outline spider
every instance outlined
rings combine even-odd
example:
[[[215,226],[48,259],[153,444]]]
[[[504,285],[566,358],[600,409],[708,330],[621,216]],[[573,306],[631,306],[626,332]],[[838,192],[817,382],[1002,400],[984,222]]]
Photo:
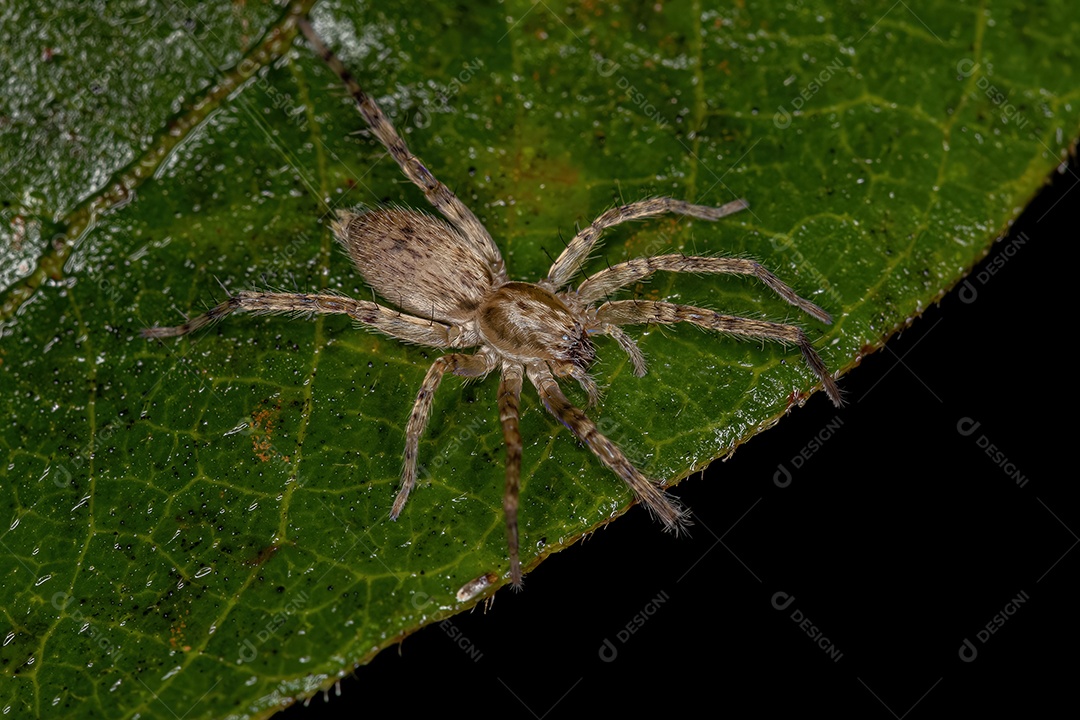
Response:
[[[599,398],[598,387],[588,371],[595,358],[594,337],[608,335],[628,356],[637,377],[646,374],[646,360],[634,340],[621,329],[623,325],[688,323],[731,335],[794,343],[834,404],[841,404],[838,388],[804,331],[796,326],[725,315],[707,309],[660,301],[606,299],[611,293],[660,271],[752,275],[784,300],[825,324],[832,318],[752,259],[667,254],[628,260],[591,275],[575,288],[569,286],[605,229],[630,221],[672,213],[713,222],[748,207],[742,198],[716,208],[665,197],[647,199],[612,208],[577,233],[550,267],[547,277],[534,283],[510,280],[498,247],[477,216],[412,154],[387,117],[302,17],[296,21],[313,48],[346,86],[368,126],[410,180],[445,219],[409,209],[389,208],[360,213],[339,211],[332,231],[366,282],[381,298],[394,299],[399,309],[334,293],[239,292],[201,315],[175,327],[149,327],[141,333],[146,339],[188,335],[234,312],[348,315],[362,326],[408,343],[452,351],[437,358],[427,371],[408,418],[400,486],[390,514],[396,521],[416,484],[418,444],[428,422],[435,393],[445,374],[478,379],[499,370],[498,409],[506,450],[504,508],[511,581],[516,588],[522,585],[518,532],[518,509],[523,446],[519,428],[519,403],[525,377],[534,386],[546,410],[629,486],[635,496],[667,529],[677,532],[689,523],[688,511],[636,468],[617,445],[601,433],[591,419],[565,397],[558,380],[569,378],[580,384],[592,406]],[[471,355],[459,351],[477,347]]]

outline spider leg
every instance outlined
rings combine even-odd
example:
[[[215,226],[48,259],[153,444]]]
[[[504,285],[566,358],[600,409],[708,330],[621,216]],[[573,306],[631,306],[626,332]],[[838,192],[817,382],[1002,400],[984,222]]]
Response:
[[[598,403],[600,398],[600,391],[595,381],[589,373],[585,370],[572,363],[562,363],[552,362],[550,366],[554,368],[556,377],[569,377],[577,381],[579,385],[586,394],[588,398],[587,406],[590,407]]]
[[[207,312],[177,326],[144,328],[141,332],[143,338],[161,338],[181,336],[203,328],[234,312],[251,312],[257,314],[290,314],[300,316],[313,316],[319,314],[346,314],[362,324],[397,339],[427,346],[444,348],[452,346],[460,333],[457,327],[404,314],[369,301],[362,301],[340,295],[327,293],[286,293],[251,291],[242,291],[224,301]]]
[[[587,303],[598,301],[618,289],[647,278],[657,271],[712,274],[734,274],[753,275],[791,305],[795,306],[824,323],[829,324],[833,321],[829,314],[815,304],[797,295],[793,289],[755,261],[746,259],[697,257],[672,254],[634,259],[612,266],[593,275],[580,284],[578,291],[578,298]]]
[[[641,503],[670,530],[677,532],[689,524],[688,513],[676,500],[661,491],[659,487],[643,475],[626,457],[619,447],[599,431],[594,423],[583,411],[571,404],[562,392],[555,378],[544,364],[538,362],[527,365],[528,377],[537,390],[546,409],[581,441],[610,469],[627,484]]]
[[[636,377],[641,377],[646,374],[646,362],[643,354],[636,342],[616,325],[609,323],[604,323],[591,332],[598,334],[604,334],[612,337],[629,357]]]
[[[364,91],[338,58],[324,43],[305,18],[297,18],[297,24],[317,53],[341,80],[355,101],[359,112],[376,137],[397,163],[406,177],[423,191],[429,202],[456,227],[461,230],[466,239],[487,262],[498,279],[504,282],[508,280],[502,256],[487,230],[471,210],[448,188],[437,179],[409,149],[374,99]]]
[[[836,406],[842,406],[841,396],[835,381],[814,349],[804,331],[796,326],[725,315],[707,309],[665,302],[628,300],[604,303],[596,312],[599,321],[617,325],[653,323],[664,324],[687,322],[707,329],[735,335],[795,343],[800,349],[806,362],[820,381],[826,393]]]
[[[437,358],[430,367],[418,393],[406,427],[406,444],[404,454],[404,462],[400,488],[392,507],[391,518],[397,520],[416,482],[418,446],[420,438],[429,420],[434,395],[446,371],[462,377],[483,377],[495,367],[494,359],[486,353],[471,355],[453,353]]]
[[[504,363],[498,396],[500,417],[506,449],[506,483],[503,504],[507,535],[512,582],[515,588],[522,588],[522,575],[519,554],[518,513],[520,486],[520,473],[522,461],[523,447],[519,426],[520,408],[520,396],[522,387],[523,369],[521,365]]]
[[[689,216],[700,219],[714,221],[737,212],[749,206],[742,198],[719,207],[696,205],[671,198],[661,197],[636,202],[616,207],[604,212],[587,227],[578,232],[550,268],[547,282],[556,288],[562,287],[578,272],[599,238],[603,230],[625,222],[671,213]]]

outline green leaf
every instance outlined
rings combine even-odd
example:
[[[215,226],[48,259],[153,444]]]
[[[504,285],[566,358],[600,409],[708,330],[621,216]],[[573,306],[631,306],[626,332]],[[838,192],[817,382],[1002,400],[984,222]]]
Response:
[[[0,332],[4,415],[0,480],[8,523],[1,536],[5,636],[0,651],[5,711],[102,717],[260,716],[329,684],[415,629],[471,606],[506,582],[506,547],[501,508],[503,456],[493,376],[480,383],[443,382],[420,453],[426,473],[397,523],[388,518],[398,479],[405,420],[433,353],[359,330],[340,317],[299,320],[238,315],[191,339],[147,343],[138,330],[200,311],[230,288],[275,287],[369,293],[327,231],[332,209],[391,202],[423,209],[424,199],[369,137],[329,71],[294,34],[287,9],[254,3],[198,8],[132,2],[0,10],[0,69],[8,80],[0,112]],[[1057,166],[1080,128],[1075,52],[1080,23],[1063,1],[1032,12],[1003,0],[972,6],[945,3],[916,12],[902,4],[697,6],[511,2],[466,11],[460,3],[319,5],[315,24],[434,172],[475,210],[501,245],[513,278],[539,279],[566,237],[614,203],[663,194],[715,205],[746,196],[752,210],[714,224],[668,217],[610,231],[587,272],[636,256],[674,250],[755,257],[835,316],[832,327],[809,322],[757,284],[736,278],[662,276],[633,292],[805,325],[830,369],[846,371],[959,281]],[[602,344],[595,374],[606,387],[597,422],[650,476],[675,481],[728,453],[806,398],[814,379],[792,349],[737,341],[677,327],[637,330],[651,372],[635,379],[615,343]],[[624,486],[547,415],[528,389],[523,397],[525,452],[521,516],[523,560],[532,565],[625,511],[632,499]],[[457,591],[484,575],[496,580],[464,601]]]

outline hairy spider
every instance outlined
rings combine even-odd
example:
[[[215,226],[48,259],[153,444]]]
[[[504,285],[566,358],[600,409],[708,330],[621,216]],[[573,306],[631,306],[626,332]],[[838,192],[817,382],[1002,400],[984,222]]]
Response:
[[[446,373],[474,379],[499,369],[498,407],[506,448],[504,508],[512,583],[519,587],[522,579],[518,538],[519,486],[523,447],[519,429],[519,400],[525,376],[536,389],[545,408],[630,487],[636,497],[667,529],[677,531],[688,522],[688,512],[643,474],[627,458],[562,391],[556,378],[571,378],[580,384],[592,405],[600,394],[588,370],[595,357],[594,336],[609,335],[629,357],[637,377],[646,374],[645,360],[635,341],[621,329],[622,325],[689,323],[728,334],[795,344],[833,402],[840,405],[840,395],[834,381],[803,330],[796,326],[724,315],[707,309],[661,301],[606,300],[609,294],[660,271],[752,275],[786,301],[824,323],[832,322],[828,313],[805,299],[754,260],[672,254],[634,259],[611,266],[585,279],[576,289],[569,285],[605,229],[625,222],[670,213],[714,221],[748,207],[743,199],[712,208],[669,198],[652,198],[609,209],[578,233],[551,266],[547,277],[535,283],[511,281],[497,245],[476,216],[411,153],[391,123],[304,19],[296,21],[313,47],[346,86],[367,124],[410,181],[416,184],[445,219],[398,207],[361,213],[339,212],[332,231],[366,281],[383,299],[393,299],[399,310],[333,293],[240,292],[205,313],[175,327],[152,327],[141,332],[145,338],[181,337],[235,312],[348,315],[365,327],[409,343],[449,350],[479,348],[472,355],[454,351],[436,359],[427,372],[408,418],[401,484],[390,514],[396,520],[416,483],[418,443],[431,413],[433,396]]]

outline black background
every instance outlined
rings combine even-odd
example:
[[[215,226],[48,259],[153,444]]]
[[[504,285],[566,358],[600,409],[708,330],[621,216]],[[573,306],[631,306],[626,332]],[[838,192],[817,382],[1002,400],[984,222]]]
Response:
[[[839,382],[849,404],[837,412],[820,393],[773,428],[674,490],[694,511],[693,537],[671,537],[639,508],[528,574],[524,593],[499,592],[487,613],[481,608],[450,619],[456,642],[443,627],[428,627],[382,654],[330,693],[289,709],[283,717],[354,717],[374,711],[410,716],[454,713],[543,718],[593,713],[690,713],[701,708],[767,716],[819,710],[871,718],[928,717],[948,713],[1040,716],[1075,703],[1078,630],[1076,588],[1080,523],[1069,440],[1075,392],[1071,290],[1074,286],[1078,166],[1075,160],[1039,197],[969,277],[966,292],[955,290]],[[791,617],[798,610],[843,654],[835,661]],[[984,643],[977,634],[1016,597],[1028,599]],[[1022,487],[980,447],[979,438],[996,446],[1027,481]],[[791,459],[842,422],[798,470]],[[780,462],[793,471],[789,487],[773,483]],[[981,423],[969,437],[956,430],[961,417]],[[959,658],[965,638],[978,650],[971,663]],[[784,611],[771,604],[778,591],[795,598]],[[609,663],[599,657],[606,638],[618,653]],[[633,634],[618,635],[637,614],[645,620]],[[994,275],[985,274],[996,256],[1005,261]],[[458,643],[474,648],[475,661]]]

